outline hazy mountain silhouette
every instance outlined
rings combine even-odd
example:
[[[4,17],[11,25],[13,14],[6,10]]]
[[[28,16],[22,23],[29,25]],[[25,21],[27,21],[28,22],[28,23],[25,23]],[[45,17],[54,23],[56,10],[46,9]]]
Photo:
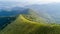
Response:
[[[7,8],[3,9],[5,8],[0,9],[0,16],[15,16],[16,15],[25,13],[26,14],[28,10],[27,8],[18,7],[14,7],[10,9],[5,9]]]
[[[53,18],[50,18],[50,19],[54,18],[52,19],[57,22],[55,23],[60,23],[60,3],[52,3],[50,4],[39,4],[41,5],[37,4],[31,5],[26,6],[26,7],[36,10],[37,13],[41,16],[42,14],[42,17],[46,15],[46,14],[50,16],[51,17]]]

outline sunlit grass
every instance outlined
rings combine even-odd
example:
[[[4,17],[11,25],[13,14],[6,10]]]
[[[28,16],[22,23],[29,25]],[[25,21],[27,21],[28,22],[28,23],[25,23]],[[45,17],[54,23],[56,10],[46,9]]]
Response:
[[[0,32],[0,34],[60,34],[60,25],[54,25],[56,24],[51,25],[51,24],[40,23],[32,21],[29,20],[23,17],[23,15],[19,15],[21,16],[17,17],[17,19],[13,22],[10,24]]]

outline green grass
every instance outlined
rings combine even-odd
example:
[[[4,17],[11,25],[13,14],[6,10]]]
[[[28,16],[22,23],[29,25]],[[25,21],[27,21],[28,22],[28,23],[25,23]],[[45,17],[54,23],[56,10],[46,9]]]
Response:
[[[29,20],[23,17],[23,15],[19,15],[21,16],[17,17],[17,19],[10,24],[0,32],[0,34],[60,34],[60,25],[50,24],[40,23],[32,21]]]

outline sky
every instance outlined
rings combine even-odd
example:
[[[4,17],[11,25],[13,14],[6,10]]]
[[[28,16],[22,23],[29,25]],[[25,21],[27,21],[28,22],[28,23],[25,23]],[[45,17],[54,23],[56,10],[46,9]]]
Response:
[[[5,3],[5,1],[14,2],[18,2],[25,3],[32,4],[37,3],[41,4],[48,3],[56,2],[60,2],[60,0],[0,0],[0,1],[4,1]]]
[[[46,4],[56,2],[60,2],[60,0],[0,0],[0,4],[1,2],[5,3],[4,2],[14,4],[16,4],[20,6],[26,5],[30,4],[28,5],[33,4]],[[13,3],[11,3],[11,2],[12,2]],[[17,2],[18,2],[18,3],[17,4]],[[19,5],[19,3],[20,3],[20,4]]]

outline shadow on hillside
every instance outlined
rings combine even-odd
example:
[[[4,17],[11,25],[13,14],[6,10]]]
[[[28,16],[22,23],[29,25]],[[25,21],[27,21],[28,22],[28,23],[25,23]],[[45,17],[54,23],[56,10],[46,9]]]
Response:
[[[7,25],[14,21],[18,16],[13,16],[15,17],[0,17],[0,30],[4,29]]]

